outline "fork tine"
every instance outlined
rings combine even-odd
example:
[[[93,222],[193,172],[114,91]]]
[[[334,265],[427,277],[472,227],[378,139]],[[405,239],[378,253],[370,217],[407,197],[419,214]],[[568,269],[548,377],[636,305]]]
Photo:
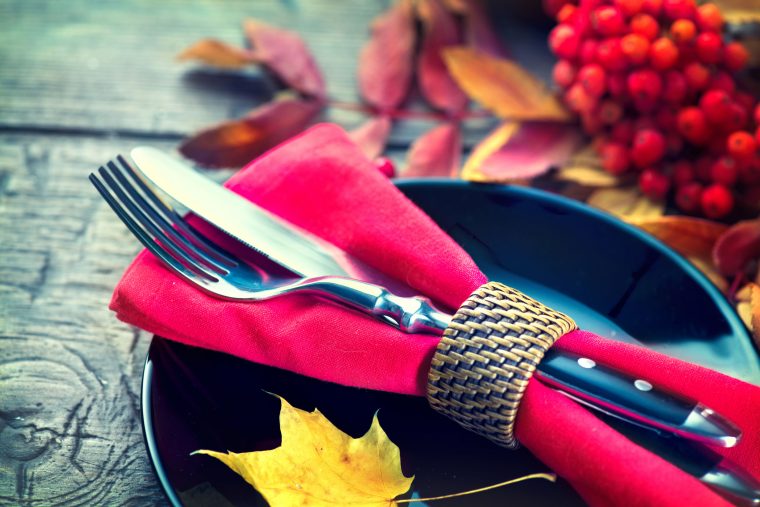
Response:
[[[115,213],[133,234],[145,247],[165,264],[170,269],[193,282],[197,282],[199,277],[214,281],[214,278],[203,272],[198,273],[184,265],[171,255],[172,254],[159,244],[134,220],[120,203],[120,201],[111,194],[104,183],[92,172],[89,176],[90,181]]]
[[[189,255],[151,221],[139,207],[135,205],[126,194],[105,168],[101,166],[98,171],[101,177],[114,194],[118,200],[129,212],[134,221],[140,224],[144,230],[154,237],[160,240],[160,245],[169,251],[175,259],[179,261],[186,267],[212,281],[218,281],[217,277],[195,259]]]
[[[195,246],[220,263],[226,265],[226,267],[234,267],[238,265],[237,261],[223,250],[206,239],[203,235],[196,232],[187,222],[183,217],[161,199],[152,188],[148,185],[131,164],[120,155],[117,155],[116,159],[137,185],[145,196],[151,201],[155,208],[159,211],[178,228],[181,233]]]
[[[195,263],[200,263],[204,265],[208,268],[220,274],[224,275],[228,273],[228,267],[220,263],[213,258],[208,256],[204,251],[198,249],[167,222],[143,197],[135,188],[113,161],[108,161],[107,166],[110,170],[110,174],[118,180],[122,190],[126,192],[131,197],[131,201],[142,213],[146,215],[158,232],[162,233],[173,241],[173,245],[183,250],[186,254],[195,259]]]

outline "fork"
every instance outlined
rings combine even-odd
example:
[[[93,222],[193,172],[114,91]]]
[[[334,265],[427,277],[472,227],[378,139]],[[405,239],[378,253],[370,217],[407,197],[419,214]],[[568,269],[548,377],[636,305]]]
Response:
[[[279,277],[248,265],[241,259],[208,240],[168,203],[146,184],[129,162],[120,155],[89,175],[89,179],[116,214],[139,241],[171,271],[208,293],[227,300],[260,301],[296,292],[319,296],[329,299],[381,319],[408,333],[441,334],[449,324],[451,316],[437,310],[426,297],[400,297],[379,286],[358,280],[332,276],[308,278]]]

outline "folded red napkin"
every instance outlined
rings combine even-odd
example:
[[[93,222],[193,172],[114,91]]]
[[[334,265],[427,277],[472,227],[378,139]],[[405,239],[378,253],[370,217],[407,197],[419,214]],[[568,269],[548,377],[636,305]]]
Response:
[[[111,306],[120,319],[172,340],[229,353],[254,361],[341,384],[421,396],[425,395],[428,367],[439,337],[406,334],[371,318],[312,297],[293,295],[265,302],[245,303],[215,300],[172,274],[150,254],[143,250],[127,270],[115,290]],[[384,177],[339,128],[332,125],[320,125],[268,152],[232,177],[226,184],[232,190],[296,224],[328,240],[453,310],[486,280],[469,256]],[[573,486],[590,505],[716,506],[729,504],[696,479],[625,438],[581,406],[535,380],[529,385],[518,414],[517,435],[522,444]],[[635,346],[608,340],[583,331],[575,331],[561,338],[554,346],[599,360],[705,403],[732,419],[744,430],[741,442],[733,449],[716,449],[760,480],[760,387]]]

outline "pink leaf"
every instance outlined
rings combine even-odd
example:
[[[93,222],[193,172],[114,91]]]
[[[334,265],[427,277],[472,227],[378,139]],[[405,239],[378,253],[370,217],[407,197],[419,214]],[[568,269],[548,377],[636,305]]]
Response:
[[[475,147],[463,170],[463,178],[475,181],[507,181],[529,179],[540,175],[564,161],[575,151],[581,140],[577,127],[562,123],[530,122],[521,124],[508,122],[501,125]]]
[[[461,43],[461,35],[453,14],[443,8],[439,0],[420,0],[417,4],[418,13],[424,28],[424,35],[417,65],[417,74],[422,94],[431,105],[439,109],[452,113],[462,111],[468,105],[468,98],[451,77],[443,59],[442,50],[449,46],[455,46]]]
[[[411,4],[408,0],[402,0],[390,9],[376,18],[372,24],[372,37],[361,50],[358,73],[359,88],[364,101],[384,112],[394,109],[400,104],[407,94],[411,83],[413,64],[413,54],[415,43],[415,34],[414,19]]]
[[[293,32],[271,26],[257,20],[246,20],[244,24],[244,30],[253,47],[253,53],[257,61],[265,66],[286,84],[303,94],[323,100],[326,94],[325,83],[321,72],[311,52],[299,35]]]
[[[359,146],[368,158],[373,159],[383,153],[391,128],[391,122],[389,118],[385,116],[379,116],[370,119],[349,133],[349,137]]]
[[[462,140],[459,123],[449,122],[432,129],[416,140],[410,147],[407,166],[401,175],[403,177],[456,177],[460,165]]]
[[[465,16],[465,41],[467,44],[480,52],[499,58],[507,58],[509,54],[501,39],[494,30],[484,6],[482,0],[463,0],[463,13]]]
[[[717,241],[713,250],[713,259],[716,266],[721,273],[728,276],[732,276],[744,271],[753,260],[760,260],[760,219],[740,221],[727,230]]]
[[[308,124],[321,110],[324,105],[316,100],[290,99],[277,100],[267,103],[255,109],[244,118],[225,122],[200,132],[182,143],[179,150],[182,154],[204,165],[216,167],[240,167],[274,146],[303,130]]]

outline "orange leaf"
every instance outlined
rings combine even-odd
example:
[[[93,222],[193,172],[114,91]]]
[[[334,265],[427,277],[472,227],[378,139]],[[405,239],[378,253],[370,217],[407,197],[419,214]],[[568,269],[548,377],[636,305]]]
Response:
[[[410,147],[407,166],[400,176],[405,177],[452,177],[456,175],[459,169],[461,153],[461,133],[459,124],[449,122],[436,127],[417,139]]]
[[[247,50],[233,46],[221,41],[214,39],[202,39],[186,49],[177,56],[178,60],[197,60],[207,64],[222,68],[240,68],[252,63],[255,61],[251,52]]]
[[[371,118],[357,128],[348,133],[353,142],[360,146],[365,155],[371,159],[378,157],[384,150],[391,128],[391,122],[389,118],[385,116]]]
[[[588,204],[625,219],[638,218],[649,218],[662,216],[664,213],[664,203],[660,201],[653,201],[642,194],[635,185],[630,187],[608,188],[602,188],[595,190],[587,200]]]
[[[752,261],[760,260],[760,219],[739,222],[728,229],[724,235],[719,238],[713,251],[713,258],[716,265],[723,274],[730,276],[740,273],[746,269]]]
[[[503,118],[518,120],[542,120],[569,121],[571,116],[552,92],[540,80],[512,61],[493,57],[467,47],[451,47],[444,50],[444,60],[453,78],[470,97]]]
[[[498,127],[474,148],[463,169],[462,176],[466,180],[477,181],[502,182],[529,179],[544,173],[554,166],[564,161],[576,148],[580,141],[580,136],[576,128],[567,124],[545,123],[525,123],[505,122]]]
[[[398,106],[406,96],[411,84],[413,68],[413,55],[415,43],[415,33],[414,20],[411,3],[407,0],[402,0],[378,17],[372,23],[372,36],[362,49],[359,59],[358,79],[360,92],[364,100],[381,111],[388,111]]]
[[[301,131],[322,110],[322,104],[318,102],[291,98],[277,100],[263,105],[257,108],[244,118],[223,123],[200,132],[182,143],[179,150],[182,154],[204,165],[218,167],[240,167],[267,150]]]
[[[461,43],[461,37],[453,15],[441,6],[440,0],[419,0],[416,5],[418,14],[422,22],[424,31],[423,39],[417,65],[417,73],[419,85],[423,96],[434,107],[449,112],[459,112],[466,108],[468,102],[468,98],[451,76],[442,57],[442,52],[445,48],[456,45]]]
[[[305,43],[297,33],[274,27],[257,20],[250,19],[245,21],[244,30],[253,47],[253,53],[257,61],[265,66],[282,81],[294,89],[309,96],[323,100],[326,93],[324,80],[321,72],[312,54]]]
[[[727,229],[726,225],[704,219],[684,216],[662,216],[658,217],[630,217],[628,221],[656,237],[663,242],[686,257],[696,256],[705,258],[709,258],[716,241]]]

